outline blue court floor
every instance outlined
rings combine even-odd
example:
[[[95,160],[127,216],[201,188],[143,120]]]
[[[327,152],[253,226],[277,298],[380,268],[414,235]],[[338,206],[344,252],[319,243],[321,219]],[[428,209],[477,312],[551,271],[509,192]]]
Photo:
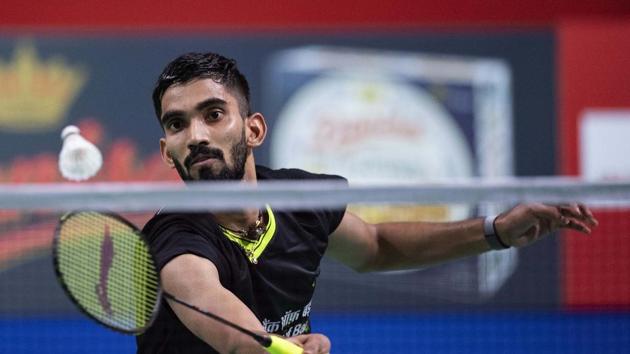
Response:
[[[333,343],[332,353],[481,353],[507,353],[511,354],[530,353],[630,353],[630,313],[603,313],[504,312],[491,314],[469,313],[375,314],[371,313],[333,314],[318,314],[313,317],[313,328],[328,335]],[[0,318],[0,353],[5,354],[85,354],[135,353],[133,337],[113,332],[81,317],[67,318]]]

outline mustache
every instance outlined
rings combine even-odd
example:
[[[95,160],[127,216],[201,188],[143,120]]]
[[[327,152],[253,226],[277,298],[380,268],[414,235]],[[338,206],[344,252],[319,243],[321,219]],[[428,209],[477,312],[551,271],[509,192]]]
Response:
[[[194,145],[190,147],[191,152],[184,160],[184,165],[188,170],[193,163],[203,160],[213,158],[224,162],[224,156],[223,152],[219,149],[210,147],[206,145]]]

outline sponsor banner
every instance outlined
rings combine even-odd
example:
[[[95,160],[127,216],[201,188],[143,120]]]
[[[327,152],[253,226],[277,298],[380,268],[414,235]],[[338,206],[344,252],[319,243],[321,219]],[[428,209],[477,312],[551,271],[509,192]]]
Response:
[[[471,176],[494,177],[513,175],[513,156],[510,81],[510,71],[504,62],[490,59],[434,56],[411,53],[323,47],[307,47],[281,52],[270,65],[269,92],[274,92],[276,102],[281,108],[272,130],[271,160],[273,167],[298,167],[313,171],[344,175],[352,184],[369,183],[409,183]],[[493,295],[514,271],[517,264],[517,251],[484,254],[467,267],[468,285],[462,287],[461,274],[440,274],[453,282],[439,282],[445,287],[439,296],[470,299],[483,298]],[[459,205],[429,206],[394,206],[352,206],[351,210],[372,222],[425,220],[436,221],[460,220],[479,213],[487,214],[497,211],[487,206]],[[436,270],[429,270],[418,274],[418,278],[430,278],[430,272],[462,272],[461,266],[448,265]]]

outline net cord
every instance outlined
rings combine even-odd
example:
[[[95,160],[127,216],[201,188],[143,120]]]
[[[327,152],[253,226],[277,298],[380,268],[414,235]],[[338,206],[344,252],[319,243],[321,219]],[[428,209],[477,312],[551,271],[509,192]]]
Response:
[[[579,202],[594,206],[608,206],[617,207],[630,205],[630,181],[586,181],[578,179],[554,177],[516,178],[496,180],[474,179],[416,183],[417,184],[389,183],[350,184],[336,181],[261,181],[256,185],[233,182],[193,183],[186,185],[176,182],[116,183],[0,184],[0,209],[15,210],[45,210],[49,211],[92,210],[139,211],[166,209],[173,211],[230,210],[248,207],[261,207],[268,204],[280,209],[327,208],[338,207],[353,203],[370,204],[390,204],[507,203],[530,202],[563,203]]]

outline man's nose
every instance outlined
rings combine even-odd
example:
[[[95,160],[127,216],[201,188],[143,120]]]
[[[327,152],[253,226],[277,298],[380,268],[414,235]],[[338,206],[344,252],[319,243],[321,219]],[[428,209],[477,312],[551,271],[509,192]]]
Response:
[[[209,145],[209,139],[207,127],[203,119],[197,118],[193,118],[190,123],[189,129],[189,133],[188,146],[194,146],[202,144]]]

